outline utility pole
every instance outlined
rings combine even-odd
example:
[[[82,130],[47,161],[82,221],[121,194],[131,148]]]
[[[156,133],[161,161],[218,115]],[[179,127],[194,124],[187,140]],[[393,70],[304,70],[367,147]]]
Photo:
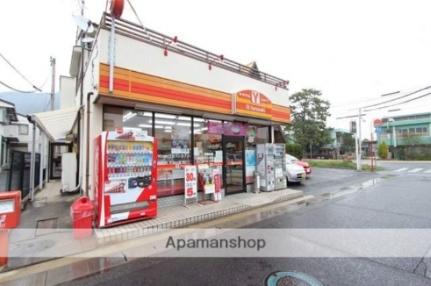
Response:
[[[358,119],[357,134],[356,153],[356,159],[357,171],[361,171],[361,132],[362,110],[360,107],[358,110]]]
[[[55,108],[55,71],[56,60],[54,57],[50,57],[50,61],[52,77],[51,82],[51,91],[50,102],[51,108],[49,109],[54,110]]]

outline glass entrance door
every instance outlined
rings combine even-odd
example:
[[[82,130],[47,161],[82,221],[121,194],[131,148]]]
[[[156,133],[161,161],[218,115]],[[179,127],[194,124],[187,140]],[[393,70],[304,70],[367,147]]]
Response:
[[[237,137],[223,136],[223,152],[224,156],[223,161],[223,175],[225,190],[226,194],[230,194],[234,193],[243,192],[245,189],[245,175],[244,152],[244,137]]]

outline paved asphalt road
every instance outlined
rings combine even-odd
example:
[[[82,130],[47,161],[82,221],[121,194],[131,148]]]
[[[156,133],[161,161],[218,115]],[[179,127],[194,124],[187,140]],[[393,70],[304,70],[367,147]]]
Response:
[[[431,285],[431,260],[427,258],[313,258],[189,258],[150,258],[135,260],[102,273],[70,282],[69,285],[264,285],[265,277],[275,271],[301,271],[312,275],[326,285]],[[306,182],[304,186],[291,186],[315,195],[320,199],[306,207],[253,223],[246,227],[255,228],[431,228],[431,173],[419,172],[412,173],[397,171],[398,169],[416,167],[420,165],[397,163],[396,167],[388,163],[386,171],[376,175],[343,170],[314,169],[313,177]],[[346,195],[328,200],[328,193]],[[428,164],[423,164],[425,168],[430,168]]]

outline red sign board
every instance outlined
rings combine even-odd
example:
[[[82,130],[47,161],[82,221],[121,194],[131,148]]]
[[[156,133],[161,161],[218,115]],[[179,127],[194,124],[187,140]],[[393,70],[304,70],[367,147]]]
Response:
[[[185,187],[184,185],[185,192],[185,203],[186,205],[188,199],[196,199],[197,197],[197,169],[195,165],[186,165],[184,168]]]
[[[383,123],[381,119],[374,119],[373,123],[375,128],[376,127],[377,127],[382,125]]]
[[[244,90],[236,93],[235,107],[234,113],[241,115],[257,117],[267,119],[271,119],[272,115],[272,104],[270,100],[266,96],[259,92],[254,90]]]

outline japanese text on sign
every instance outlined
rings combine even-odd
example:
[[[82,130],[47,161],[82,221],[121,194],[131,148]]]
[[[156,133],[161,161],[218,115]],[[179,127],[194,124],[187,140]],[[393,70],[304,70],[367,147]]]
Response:
[[[184,176],[185,180],[185,200],[197,198],[197,170],[196,166],[192,165],[188,165],[184,167],[184,172],[185,172]]]

